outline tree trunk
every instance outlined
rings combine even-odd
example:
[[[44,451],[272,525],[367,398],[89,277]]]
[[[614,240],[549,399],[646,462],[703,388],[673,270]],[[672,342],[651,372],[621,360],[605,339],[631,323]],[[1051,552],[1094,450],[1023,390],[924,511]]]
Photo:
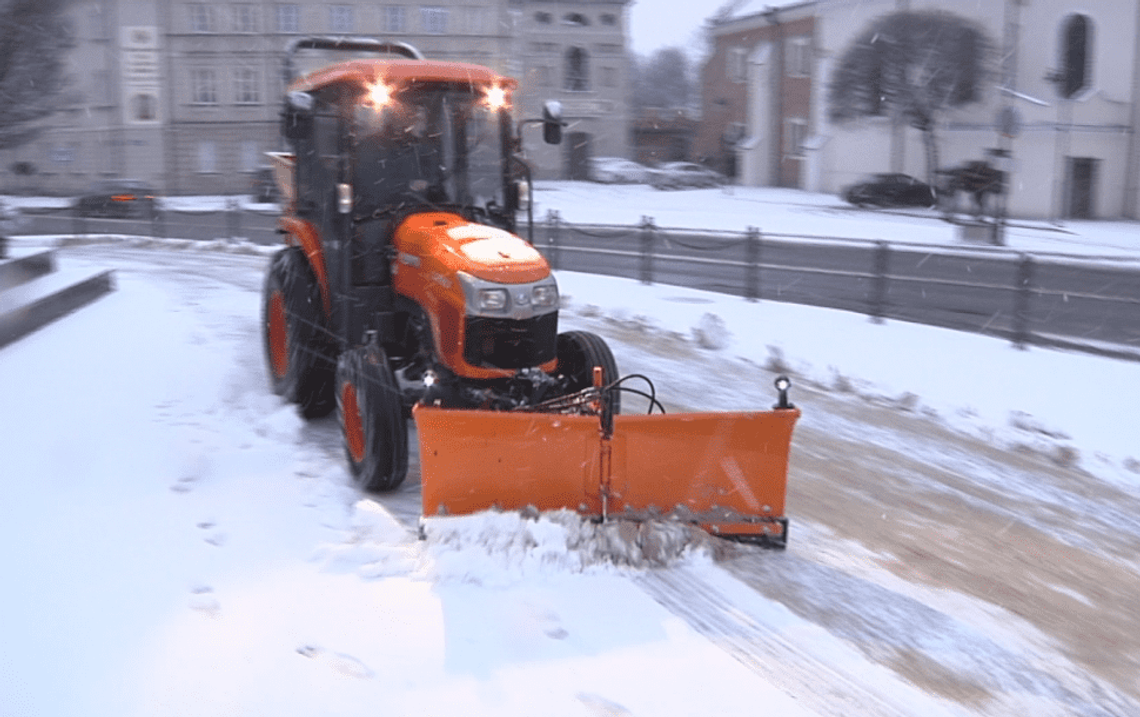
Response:
[[[932,186],[935,184],[935,173],[938,168],[939,163],[937,138],[935,132],[935,122],[929,122],[923,131],[926,165],[926,182]]]

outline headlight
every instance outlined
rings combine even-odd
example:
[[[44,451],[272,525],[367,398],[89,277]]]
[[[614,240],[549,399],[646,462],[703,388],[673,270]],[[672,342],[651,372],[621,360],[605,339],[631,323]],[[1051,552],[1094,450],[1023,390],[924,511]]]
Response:
[[[557,306],[558,302],[558,291],[556,285],[548,284],[535,286],[532,291],[531,298],[532,305],[536,307],[550,307]]]
[[[478,292],[478,306],[479,310],[483,311],[504,312],[508,305],[508,294],[506,290],[495,288],[496,289],[480,289]]]

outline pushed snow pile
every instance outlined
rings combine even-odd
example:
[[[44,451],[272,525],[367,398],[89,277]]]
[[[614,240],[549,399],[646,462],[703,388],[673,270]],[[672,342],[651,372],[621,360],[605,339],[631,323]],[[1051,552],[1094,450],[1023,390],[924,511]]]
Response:
[[[520,578],[546,573],[577,573],[621,567],[643,568],[668,565],[694,556],[710,554],[712,538],[698,528],[670,521],[646,521],[616,520],[598,524],[569,510],[542,512],[509,513],[488,512],[467,516],[429,518],[424,520],[425,553],[422,567],[430,578],[484,584],[500,582],[509,584]]]

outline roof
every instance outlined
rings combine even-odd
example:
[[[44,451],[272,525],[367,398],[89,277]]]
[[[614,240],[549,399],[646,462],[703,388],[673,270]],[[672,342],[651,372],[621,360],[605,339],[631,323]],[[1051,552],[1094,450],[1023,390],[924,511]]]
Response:
[[[357,59],[334,64],[309,73],[295,80],[290,86],[291,90],[310,91],[342,82],[362,86],[372,85],[381,82],[388,84],[402,84],[413,81],[468,83],[478,85],[495,85],[509,89],[517,88],[517,82],[512,78],[499,75],[487,67],[468,63],[424,60],[398,59]]]
[[[814,4],[811,0],[736,0],[722,8],[719,12],[710,19],[714,24],[723,24],[749,17],[760,15],[771,9],[781,9]]]

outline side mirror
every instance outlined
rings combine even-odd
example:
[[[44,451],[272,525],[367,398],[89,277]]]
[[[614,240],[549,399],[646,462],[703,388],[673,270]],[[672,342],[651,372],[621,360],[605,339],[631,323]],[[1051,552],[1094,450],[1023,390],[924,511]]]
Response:
[[[542,112],[543,130],[543,135],[544,141],[548,144],[560,144],[562,139],[562,129],[563,125],[562,114],[562,107],[560,102],[552,100],[544,103]]]
[[[302,139],[311,135],[313,123],[311,111],[313,104],[313,97],[308,93],[293,91],[287,94],[284,110],[282,114],[282,133],[285,138],[292,140]]]

